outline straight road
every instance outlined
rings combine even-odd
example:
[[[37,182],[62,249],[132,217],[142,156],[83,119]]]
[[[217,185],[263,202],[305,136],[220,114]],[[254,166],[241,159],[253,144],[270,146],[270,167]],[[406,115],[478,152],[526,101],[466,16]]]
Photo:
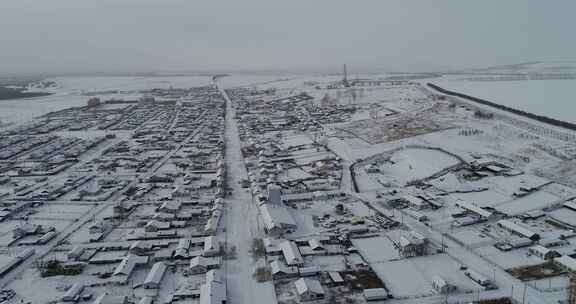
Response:
[[[274,287],[272,282],[259,283],[253,277],[256,262],[250,252],[253,239],[263,237],[263,232],[259,229],[258,220],[258,209],[251,201],[251,195],[247,190],[240,187],[240,181],[248,177],[241,151],[241,144],[237,126],[234,116],[233,106],[225,91],[219,86],[220,91],[226,101],[225,140],[226,145],[225,152],[225,160],[227,176],[227,186],[232,190],[232,194],[225,199],[226,207],[224,215],[225,234],[228,251],[235,247],[236,258],[225,261],[225,269],[227,280],[228,303],[235,304],[271,304],[276,303]]]

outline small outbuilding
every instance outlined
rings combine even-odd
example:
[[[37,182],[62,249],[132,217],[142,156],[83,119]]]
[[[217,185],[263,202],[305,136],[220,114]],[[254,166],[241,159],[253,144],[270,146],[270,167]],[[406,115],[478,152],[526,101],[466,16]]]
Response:
[[[368,301],[380,301],[385,300],[389,298],[389,295],[387,290],[383,288],[371,288],[369,289],[364,289],[363,292],[364,298]]]

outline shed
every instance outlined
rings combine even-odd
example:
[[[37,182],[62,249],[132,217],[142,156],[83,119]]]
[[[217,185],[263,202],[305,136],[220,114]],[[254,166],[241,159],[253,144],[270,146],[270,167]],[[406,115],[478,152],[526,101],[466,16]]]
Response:
[[[386,289],[382,288],[371,288],[369,289],[364,289],[363,292],[364,298],[368,301],[378,301],[385,300],[389,298],[388,292]]]

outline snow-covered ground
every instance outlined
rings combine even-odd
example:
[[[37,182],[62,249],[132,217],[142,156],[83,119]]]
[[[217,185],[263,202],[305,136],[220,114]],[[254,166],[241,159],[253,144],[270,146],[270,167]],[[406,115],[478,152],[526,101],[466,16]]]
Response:
[[[458,288],[452,302],[469,300],[470,294],[481,287],[465,276],[460,267],[466,266],[494,279],[499,290],[484,292],[483,297],[509,295],[513,286],[515,299],[521,298],[522,283],[505,272],[511,267],[539,264],[540,259],[528,255],[526,248],[502,252],[493,245],[512,239],[515,235],[496,226],[498,217],[465,227],[452,225],[463,210],[455,204],[459,199],[482,207],[492,207],[512,218],[529,211],[537,211],[560,204],[576,192],[558,182],[561,178],[576,182],[568,168],[574,144],[533,134],[499,118],[481,119],[474,116],[474,106],[463,102],[453,107],[448,100],[438,98],[416,83],[379,85],[355,90],[356,100],[348,88],[327,88],[340,76],[267,75],[233,75],[219,79],[220,89],[241,86],[276,89],[275,93],[260,95],[271,100],[298,95],[303,92],[314,99],[295,106],[300,112],[295,115],[285,108],[286,117],[304,115],[306,102],[322,107],[320,100],[327,95],[338,99],[338,107],[350,107],[352,114],[341,112],[344,122],[323,121],[337,107],[327,107],[306,118],[319,123],[320,132],[299,128],[260,138],[266,131],[255,128],[254,139],[263,139],[264,145],[274,143],[273,138],[281,138],[285,146],[298,149],[283,151],[295,166],[274,165],[276,182],[291,190],[286,181],[313,178],[325,164],[322,159],[336,155],[340,158],[329,170],[343,175],[335,187],[344,193],[345,199],[316,199],[287,208],[297,227],[281,237],[292,240],[326,236],[327,232],[347,238],[343,231],[366,226],[366,238],[352,239],[356,259],[367,263],[396,298],[392,303],[438,303],[440,298],[431,283],[434,276],[439,275]],[[218,241],[226,244],[226,252],[234,257],[224,259],[222,269],[226,275],[228,296],[231,303],[273,303],[284,296],[276,290],[272,281],[257,282],[253,275],[264,259],[256,261],[251,254],[253,239],[265,237],[261,216],[249,190],[240,186],[249,176],[241,150],[247,144],[239,137],[247,130],[241,115],[232,108],[232,102],[226,97],[227,110],[224,135],[226,146],[224,156],[229,194],[224,201],[224,215],[216,234]],[[136,90],[167,87],[191,87],[211,83],[208,76],[168,76],[164,77],[63,77],[55,79],[59,85],[52,96],[26,100],[0,101],[0,111],[7,121],[23,121],[43,113],[68,107],[84,105],[88,97],[81,94],[91,92],[104,98],[114,97],[137,98]],[[62,255],[64,251],[54,252],[55,244],[61,241],[85,245],[90,234],[87,225],[111,216],[113,203],[127,191],[118,191],[113,197],[97,205],[86,202],[70,203],[65,195],[59,204],[48,204],[36,209],[39,213],[29,217],[33,222],[56,227],[62,234],[51,245],[39,247],[39,255]],[[120,170],[118,176],[130,181],[129,187],[144,187],[142,180],[153,175],[186,172],[176,164],[189,156],[181,150],[198,148],[187,143],[204,140],[195,133],[183,137],[169,150],[137,151],[141,155],[158,154],[144,173]],[[21,268],[29,267],[17,277],[6,277],[1,282],[25,295],[28,282],[36,284],[53,298],[59,297],[73,280],[41,279],[29,262]],[[411,230],[420,233],[430,241],[430,255],[411,258],[400,256],[398,246],[400,237]],[[336,251],[334,255],[306,255],[303,262],[307,266],[317,266],[323,271],[349,271],[351,257]],[[419,212],[427,216],[428,222],[422,223],[406,205],[395,210],[388,206],[389,199],[407,195],[424,197],[439,203],[435,209],[425,205]],[[155,187],[138,201],[144,204],[129,216],[144,218],[156,212],[156,203],[175,189],[170,186]],[[88,165],[91,159],[103,160],[102,151],[141,130],[142,126],[115,132],[118,137],[95,151],[83,155],[72,171]],[[160,300],[181,285],[197,286],[202,279],[182,276],[179,271],[164,278]],[[140,229],[136,220],[130,219],[105,236],[103,241],[124,241]],[[566,233],[542,219],[523,221],[525,226],[544,236]],[[152,124],[151,130],[162,125],[166,112],[134,118],[140,124]],[[506,85],[514,82],[472,82],[439,80],[449,89],[460,90],[450,85]],[[485,169],[471,169],[473,162],[494,161],[510,176]],[[1,244],[9,240],[14,221],[2,223]],[[528,299],[532,302],[542,300],[542,294],[534,287],[528,287]],[[378,220],[386,219],[402,222],[401,228],[384,228]],[[406,182],[435,176],[427,185],[405,186]],[[105,270],[111,266],[91,266],[89,271],[77,278],[84,281],[96,270]],[[518,196],[520,188],[545,183],[525,196]],[[363,130],[373,132],[376,139],[372,142],[359,138]],[[547,213],[568,221],[564,208]],[[84,131],[57,131],[58,135],[72,137]],[[366,173],[366,165],[375,162],[379,173]],[[346,209],[345,216],[335,215],[338,202]],[[215,173],[207,173],[192,184],[212,179]],[[312,146],[312,139],[327,143],[326,148]],[[413,128],[413,133],[397,132],[394,137],[378,136]],[[357,194],[352,187],[352,173],[360,186]],[[137,270],[135,280],[142,281],[146,271]],[[274,117],[274,123],[262,128],[273,128],[275,123],[282,123],[283,117]],[[266,118],[266,109],[258,109],[257,119]],[[83,137],[103,135],[105,131],[91,131]],[[77,191],[90,190],[94,183],[85,183]],[[183,186],[182,177],[176,177],[173,186]],[[125,292],[128,288],[111,288],[113,294]],[[197,227],[177,230],[193,233]],[[47,182],[61,179],[65,175],[56,175]],[[557,146],[567,153],[558,157]],[[209,124],[198,123],[197,130],[204,128]],[[555,278],[555,287],[565,281]],[[272,117],[277,109],[272,106],[269,113]],[[335,129],[350,126],[348,132]],[[340,244],[330,244],[329,248],[339,248]],[[440,244],[448,245],[442,254]],[[309,246],[299,244],[301,251]],[[101,253],[114,256],[116,252]],[[39,301],[37,296],[28,300]],[[279,101],[275,106],[284,107]],[[439,124],[432,128],[427,124]]]
[[[444,88],[487,100],[507,106],[530,112],[536,114],[574,123],[576,122],[576,117],[572,114],[576,112],[576,92],[574,89],[576,85],[576,80],[529,80],[493,81],[433,80],[431,82]]]

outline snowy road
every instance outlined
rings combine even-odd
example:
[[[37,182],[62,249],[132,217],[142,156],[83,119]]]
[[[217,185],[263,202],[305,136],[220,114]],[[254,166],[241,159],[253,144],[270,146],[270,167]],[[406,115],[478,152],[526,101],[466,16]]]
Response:
[[[272,282],[259,283],[252,276],[255,267],[255,263],[250,252],[253,238],[262,238],[264,232],[259,228],[258,208],[252,203],[251,194],[241,187],[239,182],[243,179],[248,177],[241,152],[241,144],[237,127],[234,117],[234,110],[231,102],[225,91],[221,87],[220,90],[226,101],[225,141],[226,145],[225,152],[225,158],[227,173],[227,184],[233,193],[226,198],[225,222],[227,250],[235,248],[236,258],[224,261],[227,280],[228,303],[235,304],[276,304],[274,288]]]

